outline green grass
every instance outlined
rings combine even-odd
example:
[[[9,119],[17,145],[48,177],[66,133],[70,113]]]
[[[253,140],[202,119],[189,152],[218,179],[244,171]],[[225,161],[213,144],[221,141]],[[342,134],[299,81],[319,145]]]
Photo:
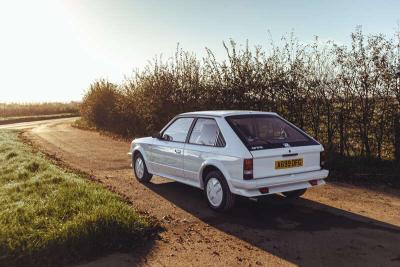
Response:
[[[21,264],[50,264],[72,262],[113,251],[129,249],[143,242],[151,231],[152,226],[146,219],[142,218],[118,195],[78,175],[62,169],[52,163],[39,152],[33,152],[31,148],[19,140],[17,131],[0,131],[0,265]]]

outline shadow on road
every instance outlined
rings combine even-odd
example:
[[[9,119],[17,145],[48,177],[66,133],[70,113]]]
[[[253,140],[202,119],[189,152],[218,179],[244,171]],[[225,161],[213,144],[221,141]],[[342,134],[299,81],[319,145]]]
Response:
[[[245,241],[261,249],[293,263],[304,266],[361,265],[391,265],[400,264],[399,258],[400,254],[400,228],[392,225],[306,199],[289,200],[279,195],[273,195],[260,201],[256,202],[245,199],[239,199],[237,205],[233,211],[226,214],[216,213],[209,209],[203,197],[201,190],[175,182],[170,182],[159,184],[147,184],[148,188],[208,224],[218,229]]]

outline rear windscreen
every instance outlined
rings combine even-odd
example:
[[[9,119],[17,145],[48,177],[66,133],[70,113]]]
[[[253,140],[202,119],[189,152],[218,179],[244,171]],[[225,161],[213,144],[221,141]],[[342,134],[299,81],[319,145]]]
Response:
[[[226,118],[228,122],[239,137],[249,149],[253,150],[271,148],[278,148],[292,146],[297,146],[316,145],[317,143],[306,135],[277,116],[269,115],[240,115],[236,116],[230,116]]]

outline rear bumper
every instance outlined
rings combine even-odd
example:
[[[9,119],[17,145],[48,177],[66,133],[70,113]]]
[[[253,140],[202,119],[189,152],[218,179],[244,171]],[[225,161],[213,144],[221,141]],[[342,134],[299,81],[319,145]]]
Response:
[[[312,187],[310,181],[315,180],[315,185],[321,185],[325,184],[324,179],[328,176],[329,172],[328,170],[317,170],[319,171],[314,171],[302,173],[286,175],[273,177],[256,179],[252,180],[238,180],[234,179],[230,180],[230,188],[232,193],[240,195],[247,197],[255,197],[269,194],[273,194],[283,192],[301,189]],[[259,189],[267,187],[269,192],[265,194],[260,193]]]

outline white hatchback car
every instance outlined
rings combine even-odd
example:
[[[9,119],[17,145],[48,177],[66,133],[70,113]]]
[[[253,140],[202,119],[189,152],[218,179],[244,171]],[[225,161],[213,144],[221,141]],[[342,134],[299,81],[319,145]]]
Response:
[[[227,210],[233,207],[236,195],[253,198],[269,194],[282,193],[288,197],[297,197],[302,195],[308,187],[325,184],[324,180],[328,175],[328,171],[323,169],[325,158],[322,145],[298,128],[275,113],[248,111],[200,111],[180,114],[174,118],[159,132],[150,137],[139,138],[132,141],[129,155],[132,159],[133,172],[139,182],[149,182],[153,175],[157,175],[181,182],[204,190],[205,197],[210,207],[215,210]]]

